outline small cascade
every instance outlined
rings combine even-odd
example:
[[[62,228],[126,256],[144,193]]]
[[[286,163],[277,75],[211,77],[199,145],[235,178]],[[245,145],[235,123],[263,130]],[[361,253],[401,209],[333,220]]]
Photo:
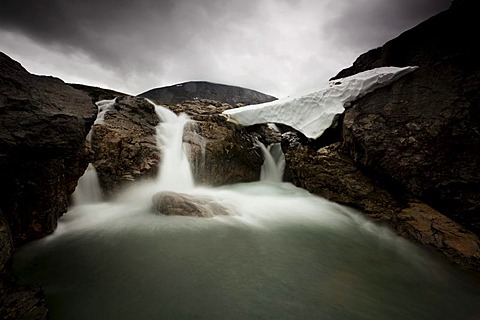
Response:
[[[155,109],[157,116],[162,120],[157,126],[157,144],[162,152],[160,169],[157,179],[158,185],[161,190],[176,191],[185,191],[193,189],[194,185],[194,180],[186,148],[187,148],[183,141],[183,134],[185,125],[191,121],[186,114],[177,115],[170,110],[161,106],[155,105]]]
[[[79,206],[81,205],[98,203],[102,201],[102,192],[100,187],[97,173],[95,168],[92,163],[89,163],[88,167],[78,181],[77,186],[72,196],[74,206]],[[102,124],[104,122],[104,118],[107,111],[112,108],[116,101],[116,97],[115,99],[98,101],[96,104],[98,108],[97,117],[93,124]],[[92,126],[86,137],[86,141],[92,142],[93,126]]]
[[[264,158],[264,162],[261,168],[261,181],[282,182],[285,166],[285,157],[281,147],[280,143],[271,144],[267,147],[259,141],[257,142],[262,151]]]
[[[98,203],[102,201],[102,197],[100,185],[99,185],[97,173],[94,166],[90,163],[82,177],[78,181],[77,187],[72,195],[73,201],[73,205],[76,206]]]
[[[104,100],[96,102],[97,108],[98,106],[98,111],[96,120],[94,121],[94,125],[97,124],[102,124],[104,121],[105,115],[107,111],[111,109],[114,105],[116,101],[116,98],[115,98],[111,100]],[[90,143],[92,139],[93,126],[93,124],[86,138]]]

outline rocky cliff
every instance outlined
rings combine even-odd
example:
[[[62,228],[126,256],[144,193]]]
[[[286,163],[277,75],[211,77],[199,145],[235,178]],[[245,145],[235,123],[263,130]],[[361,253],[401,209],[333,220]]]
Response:
[[[352,67],[341,71],[338,76],[344,76],[375,67],[389,65],[397,66],[416,65],[420,67],[417,72],[375,93],[357,101],[354,106],[345,112],[343,131],[345,149],[355,161],[388,183],[404,188],[433,207],[476,232],[480,232],[480,156],[480,59],[475,49],[480,43],[480,39],[468,30],[478,30],[480,24],[473,14],[480,6],[474,1],[458,2],[450,9],[428,20],[378,48],[359,57]]]
[[[0,52],[0,195],[0,287],[2,294],[0,298],[0,314],[8,319],[26,318],[33,319],[42,318],[45,314],[45,310],[42,306],[41,290],[16,289],[10,273],[12,248],[52,233],[56,226],[57,220],[67,209],[69,196],[74,190],[77,181],[86,168],[89,153],[85,146],[85,138],[97,114],[97,108],[86,94],[72,88],[56,78],[31,75],[19,64]]]
[[[244,105],[257,104],[275,100],[277,99],[272,96],[264,94],[260,92],[245,88],[214,83],[203,81],[193,81],[170,86],[152,89],[137,96],[153,100],[161,104],[174,104],[189,100],[196,100],[203,99],[214,100],[220,102],[227,103],[233,106],[240,104]]]
[[[475,16],[479,6],[478,2],[468,0],[454,2],[450,9],[431,18],[380,47],[361,55],[350,68],[341,71],[334,79],[345,77],[376,67],[419,65],[418,70],[387,87],[382,88],[355,101],[345,112],[337,144],[318,149],[321,144],[310,141],[293,143],[291,137],[283,137],[287,163],[293,182],[327,198],[359,208],[372,218],[389,224],[401,234],[439,250],[452,260],[464,266],[480,270],[480,247],[478,237],[480,230],[480,133],[480,60],[476,52],[480,39],[470,31],[479,29],[479,23]]]

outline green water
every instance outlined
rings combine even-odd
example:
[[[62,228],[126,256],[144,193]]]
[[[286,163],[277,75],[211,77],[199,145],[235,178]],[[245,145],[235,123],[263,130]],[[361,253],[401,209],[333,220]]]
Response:
[[[217,198],[218,202],[235,210],[239,215],[209,219],[199,218],[156,216],[152,213],[146,200],[150,186],[139,188],[121,201],[74,208],[62,219],[58,230],[53,236],[24,247],[15,257],[17,274],[23,282],[41,283],[46,291],[51,319],[303,319],[472,319],[480,318],[480,290],[477,284],[438,257],[394,235],[384,228],[365,221],[358,213],[313,196],[288,184],[253,183],[233,186],[221,189],[205,189],[196,191]]]

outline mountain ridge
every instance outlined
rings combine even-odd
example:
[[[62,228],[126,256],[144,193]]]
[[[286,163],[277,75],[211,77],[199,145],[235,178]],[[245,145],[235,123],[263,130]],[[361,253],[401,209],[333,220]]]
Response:
[[[136,96],[153,100],[161,104],[174,104],[189,100],[208,99],[227,103],[233,106],[240,104],[244,105],[257,104],[277,100],[277,98],[273,96],[251,89],[237,86],[222,84],[206,81],[189,81],[163,87],[153,88]]]

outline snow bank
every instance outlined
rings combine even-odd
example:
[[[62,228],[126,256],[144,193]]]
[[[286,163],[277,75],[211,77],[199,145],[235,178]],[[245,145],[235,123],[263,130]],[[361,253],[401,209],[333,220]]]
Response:
[[[326,129],[330,127],[335,116],[344,112],[344,108],[348,106],[350,102],[376,89],[387,85],[418,68],[409,66],[404,68],[392,67],[383,67],[370,70],[345,78],[330,81],[327,88],[305,95],[296,97],[290,97],[266,103],[248,106],[224,111],[223,114],[227,116],[230,121],[246,126],[262,123],[281,123],[289,126],[301,132],[307,137],[316,139],[321,136]]]

